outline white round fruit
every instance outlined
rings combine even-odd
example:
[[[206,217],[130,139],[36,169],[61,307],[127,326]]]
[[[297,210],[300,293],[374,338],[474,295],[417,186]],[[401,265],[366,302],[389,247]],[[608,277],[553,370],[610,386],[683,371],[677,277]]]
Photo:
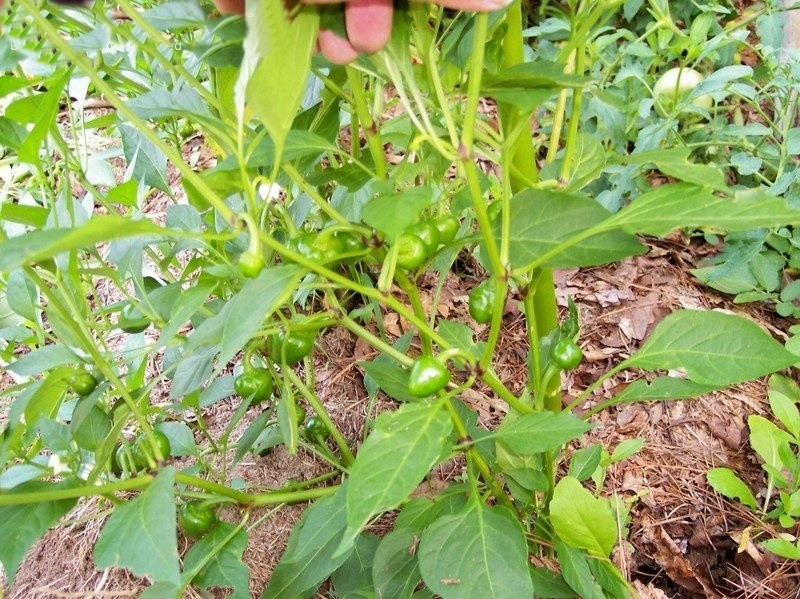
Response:
[[[675,67],[662,74],[653,88],[654,97],[660,102],[672,105],[687,95],[699,85],[704,79],[703,75],[695,69],[684,67]],[[707,110],[712,107],[713,101],[710,95],[701,95],[692,100],[693,105]]]

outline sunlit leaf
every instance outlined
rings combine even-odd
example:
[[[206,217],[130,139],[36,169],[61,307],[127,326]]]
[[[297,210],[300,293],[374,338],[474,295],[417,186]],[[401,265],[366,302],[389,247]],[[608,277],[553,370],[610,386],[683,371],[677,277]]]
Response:
[[[179,584],[179,566],[176,529],[176,512],[174,500],[174,470],[169,466],[163,470],[146,490],[136,498],[118,506],[103,528],[94,548],[95,561],[100,568],[119,567],[127,568],[137,576],[150,576],[156,582],[161,581]]]
[[[528,549],[523,529],[517,518],[507,508],[487,506],[472,500],[464,511],[441,517],[423,532],[417,552],[420,572],[427,587],[435,593],[445,599],[460,599],[466,597],[484,597],[516,599],[533,596],[533,588],[528,569]]]
[[[753,379],[790,366],[797,361],[797,357],[790,353],[755,323],[745,318],[714,311],[682,310],[673,313],[664,318],[637,352],[627,360],[627,364],[650,370],[684,369],[690,380],[701,384],[727,386]]]
[[[596,496],[587,489],[575,477],[565,476],[556,485],[550,505],[551,523],[558,537],[571,546],[587,550],[592,555],[604,558],[609,556],[613,547],[617,540],[617,524],[608,500]]]

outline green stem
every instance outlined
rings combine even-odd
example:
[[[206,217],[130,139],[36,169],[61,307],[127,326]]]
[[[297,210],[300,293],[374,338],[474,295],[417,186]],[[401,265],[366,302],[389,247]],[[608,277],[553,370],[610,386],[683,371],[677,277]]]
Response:
[[[422,321],[426,321],[426,316],[425,309],[422,303],[419,290],[402,271],[395,270],[395,279],[408,298],[414,314]],[[425,335],[423,331],[418,331],[423,348],[423,353],[427,355],[432,355],[432,343],[430,337]]]
[[[311,198],[321,211],[331,219],[341,224],[349,224],[349,221],[331,206],[330,202],[320,195],[316,188],[308,183],[304,177],[300,174],[292,164],[288,163],[283,163],[282,168],[289,176],[296,185]]]
[[[413,364],[413,360],[405,354],[399,351],[388,343],[378,337],[359,324],[343,312],[339,322],[342,326],[365,341],[370,345],[384,354],[390,357],[402,365],[409,367]]]
[[[357,117],[360,122],[367,142],[367,146],[373,159],[378,179],[386,179],[386,163],[380,133],[368,108],[364,92],[365,87],[364,75],[351,66],[345,67],[349,83],[353,94],[354,106]],[[358,136],[351,138],[351,147],[358,147],[359,143]]]
[[[538,336],[545,335],[558,326],[555,288],[552,271],[548,269],[542,269],[528,273],[536,283],[526,314],[529,324]],[[539,181],[530,135],[519,135],[511,151],[512,163],[518,170],[511,173],[511,187],[515,194],[527,186],[529,181]],[[505,52],[504,59],[504,66],[512,66],[524,60],[522,29],[522,4],[518,1],[508,9],[506,19],[507,27],[503,42]],[[531,119],[529,114],[521,114],[515,109],[506,105],[499,105],[499,114],[505,131],[513,131],[520,119],[527,122]],[[544,392],[546,397],[545,406],[552,408],[560,404],[560,381],[557,376]],[[531,324],[529,311],[532,311],[535,323]],[[538,337],[532,344],[531,348],[538,347]],[[528,375],[535,381],[536,373],[532,372]]]
[[[531,413],[534,411],[532,407],[522,402],[502,383],[497,375],[491,370],[487,370],[480,375],[480,378],[483,382],[512,408],[523,414]]]
[[[102,485],[95,485],[39,492],[17,493],[5,493],[0,496],[0,506],[19,505],[35,503],[52,502],[68,499],[73,499],[88,496],[109,494],[120,491],[134,490],[148,486],[155,478],[151,475],[144,475],[129,479]]]
[[[470,445],[466,452],[469,460],[471,460],[478,469],[497,500],[504,505],[514,511],[514,506],[504,491],[502,486],[492,473],[487,463],[478,452],[474,445]],[[469,435],[466,428],[450,398],[445,400],[444,404],[450,416],[459,439],[467,439]]]
[[[286,369],[284,373],[305,398],[328,429],[341,453],[343,465],[348,468],[353,462],[355,458],[348,445],[346,440],[328,414],[324,406],[317,396],[313,393],[297,375],[292,369]]]
[[[578,133],[583,94],[582,88],[574,88],[572,92],[572,112],[570,117],[569,128],[566,140],[564,155],[561,167],[560,178],[562,182],[568,183],[570,178],[570,173],[572,169],[572,163],[578,141]],[[585,47],[583,43],[579,43],[575,49],[575,73],[582,76],[584,74],[585,62]]]

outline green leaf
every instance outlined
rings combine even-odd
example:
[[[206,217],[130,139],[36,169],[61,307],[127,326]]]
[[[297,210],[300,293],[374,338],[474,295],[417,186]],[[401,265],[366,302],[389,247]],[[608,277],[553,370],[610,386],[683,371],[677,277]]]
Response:
[[[184,422],[162,422],[156,426],[156,429],[164,433],[170,443],[170,454],[174,457],[182,457],[194,455],[196,450],[196,446],[192,430]]]
[[[247,599],[250,595],[248,586],[250,574],[249,567],[242,562],[242,556],[247,544],[248,536],[244,528],[233,534],[238,526],[220,520],[206,535],[196,542],[184,557],[184,571],[193,575],[192,581],[203,590],[212,587],[232,588],[234,592],[228,596],[234,599]]]
[[[316,156],[328,151],[338,152],[338,148],[323,137],[310,131],[293,129],[288,132],[281,158],[284,162],[292,162],[305,157]],[[275,143],[270,137],[264,137],[256,146],[247,159],[247,168],[261,168],[273,166],[277,157]]]
[[[34,125],[17,151],[19,161],[40,164],[39,152],[42,144],[46,138],[51,128],[54,127],[60,104],[61,95],[71,74],[71,70],[56,74],[53,78],[45,82],[44,88],[48,91],[33,97],[38,101],[32,121]],[[14,119],[11,105],[5,111],[6,116]],[[24,102],[30,98],[26,96],[17,102]]]
[[[589,424],[569,412],[561,412],[541,411],[521,416],[514,419],[505,419],[497,431],[489,436],[495,437],[497,441],[517,453],[530,454],[539,453],[556,449],[568,441],[579,437],[591,428]]]
[[[535,597],[541,599],[575,599],[575,592],[566,582],[562,576],[542,567],[532,567],[530,571],[534,589]]]
[[[39,374],[59,366],[78,363],[79,359],[71,349],[65,345],[45,345],[26,354],[22,357],[9,365],[7,369],[21,376],[31,376]]]
[[[403,405],[395,412],[384,412],[376,419],[373,431],[362,445],[351,468],[347,494],[347,514],[348,530],[344,543],[353,538],[373,516],[396,507],[409,496],[423,478],[438,461],[446,448],[447,439],[452,430],[452,421],[440,403],[417,403]]]
[[[162,190],[166,193],[170,193],[170,189],[166,171],[167,163],[166,155],[152,141],[147,138],[137,129],[129,124],[121,124],[118,128],[126,161],[131,171],[131,178],[144,185]]]
[[[383,537],[374,554],[372,575],[376,595],[384,599],[405,599],[411,595],[421,579],[416,556],[416,548],[419,538],[418,531],[410,529],[396,529]]]
[[[36,481],[18,485],[8,495],[16,493],[42,493],[43,501],[16,505],[12,505],[0,507],[0,537],[3,541],[0,545],[0,561],[7,576],[7,581],[10,586],[27,551],[40,537],[75,505],[76,499],[64,499],[53,501],[45,498],[45,493],[74,487],[76,485],[66,482],[53,483]]]
[[[628,458],[637,453],[641,450],[645,442],[644,438],[631,438],[620,442],[614,449],[609,460],[611,464],[617,463]]]
[[[800,389],[796,383],[787,377],[775,374],[769,379],[769,389],[768,394],[771,410],[776,417],[796,439],[800,440],[800,412],[798,412],[797,403],[800,399]]]
[[[136,220],[119,216],[95,216],[83,225],[75,228],[61,228],[33,231],[0,243],[0,270],[11,270],[47,260],[63,252],[94,246],[102,242],[131,237],[156,236],[160,238],[169,237],[189,237],[182,233],[162,228],[146,219]]]
[[[784,487],[788,484],[782,472],[784,465],[781,455],[785,452],[790,452],[790,445],[792,438],[787,432],[779,428],[773,423],[760,415],[750,415],[747,420],[750,433],[750,444],[753,449],[764,461],[763,467],[772,479],[776,480],[779,486]]]
[[[294,265],[281,265],[266,268],[254,279],[248,280],[242,289],[226,303],[225,307],[216,318],[224,321],[218,365],[221,370],[258,331],[266,318],[290,299],[303,274],[302,269]]]
[[[707,473],[706,477],[709,484],[715,491],[730,499],[738,499],[741,503],[754,511],[757,510],[757,505],[756,500],[751,491],[747,486],[731,469],[724,467],[711,468]]]
[[[472,500],[464,511],[439,518],[422,533],[417,553],[422,578],[429,589],[444,599],[461,599],[467,597],[490,597],[494,599],[518,599],[533,596],[533,587],[528,568],[528,550],[525,535],[521,525],[512,512],[504,507],[490,507]]]
[[[579,88],[585,85],[589,80],[583,77],[565,74],[563,65],[539,60],[521,63],[501,70],[496,73],[487,73],[482,80],[482,93],[498,101],[515,106],[525,111],[529,112],[557,93],[561,88]]]
[[[206,21],[206,16],[199,4],[192,0],[177,0],[157,5],[152,8],[142,11],[141,16],[144,19],[152,26],[157,29],[166,31],[183,27],[204,25]]]
[[[633,236],[617,231],[607,231],[592,235],[591,229],[605,222],[612,215],[597,202],[583,194],[536,189],[528,189],[514,196],[510,203],[510,217],[509,254],[512,267],[516,269],[524,269],[533,264],[558,268],[589,266],[612,262],[625,257],[642,253],[645,249]],[[501,232],[501,218],[493,222],[494,234],[499,243]]]
[[[156,582],[167,582],[178,584],[180,579],[176,529],[176,513],[174,499],[174,469],[169,467],[162,470],[149,487],[138,497],[126,503],[119,505],[104,526],[94,548],[95,560],[99,568],[125,567],[138,576],[149,576]]]
[[[753,379],[790,366],[797,361],[797,357],[790,353],[756,324],[745,318],[714,311],[682,310],[668,315],[656,327],[651,335],[634,355],[625,362],[629,366],[635,366],[649,370],[683,369],[690,380],[702,384],[724,387]]]
[[[608,501],[604,498],[596,497],[575,478],[568,475],[559,481],[554,490],[553,498],[550,504],[551,523],[556,534],[566,543],[574,547],[585,549],[591,554],[603,558],[609,557],[618,536],[617,524]]]
[[[559,563],[565,580],[581,599],[607,599],[601,587],[595,580],[590,568],[585,554],[577,549],[571,547],[559,539],[555,540],[555,546]]]
[[[662,148],[630,154],[626,158],[627,164],[638,165],[653,164],[664,174],[682,181],[699,186],[708,186],[715,190],[726,190],[727,186],[723,172],[719,169],[708,165],[694,164],[689,161],[692,149],[685,147],[666,149]]]
[[[419,398],[411,394],[408,388],[408,371],[393,361],[378,359],[365,362],[359,362],[359,364],[378,387],[380,389],[390,397],[401,401],[410,402],[419,402]]]
[[[644,379],[638,379],[629,384],[617,395],[613,399],[612,405],[623,403],[629,403],[660,400],[664,401],[690,398],[699,396],[718,388],[717,385],[700,384],[686,379],[669,376],[660,376],[649,382]]]
[[[761,546],[774,554],[787,559],[800,560],[800,542],[796,545],[784,539],[769,539],[760,544]]]
[[[331,575],[331,580],[336,596],[345,599],[365,598],[374,597],[373,589],[374,585],[372,575],[374,557],[381,539],[376,535],[369,533],[362,533],[357,539],[353,550],[345,562]]]
[[[40,310],[39,305],[40,304],[38,288],[23,270],[14,270],[9,275],[6,284],[6,298],[8,305],[15,313],[32,322],[37,322]]]
[[[420,213],[431,204],[433,195],[429,189],[421,188],[412,188],[397,194],[379,196],[369,201],[362,209],[362,218],[366,224],[384,233],[389,241],[394,240],[407,228],[418,221]]]
[[[97,447],[106,437],[111,432],[112,426],[112,421],[109,415],[95,405],[85,399],[83,399],[76,408],[70,425],[75,443],[81,448],[91,451],[95,451]],[[85,406],[89,406],[88,410]]]
[[[768,228],[784,225],[800,223],[800,210],[790,208],[784,198],[772,196],[762,191],[755,190],[737,193],[735,197],[717,195],[711,190],[684,183],[661,186],[637,198],[610,219],[607,224],[630,233],[638,233],[655,236],[663,236],[676,229],[684,227],[722,229],[726,231],[747,231],[759,228]]]
[[[306,7],[291,18],[283,1],[246,2],[246,16],[248,31],[244,43],[245,54],[241,75],[246,85],[245,92],[246,103],[263,122],[276,147],[276,156],[281,156],[286,138],[302,100],[310,67],[311,55],[316,42],[319,25],[319,15],[315,7]]]
[[[134,97],[127,102],[128,107],[139,117],[145,119],[157,119],[170,116],[189,117],[196,119],[206,119],[212,117],[202,97],[193,89],[187,85],[170,89],[163,87],[155,87],[143,94]]]
[[[585,448],[580,449],[573,454],[569,464],[569,475],[580,481],[587,480],[595,471],[600,464],[601,459],[603,452],[603,447],[599,444],[595,444]]]
[[[605,150],[600,140],[590,134],[579,134],[575,142],[574,153],[566,182],[566,190],[577,192],[599,177],[607,164]],[[563,156],[544,166],[541,172],[541,179],[558,179],[561,175],[561,171],[563,164]]]
[[[262,599],[282,599],[290,597],[304,596],[313,591],[339,567],[349,557],[350,551],[336,551],[347,526],[346,491],[348,484],[344,483],[333,495],[317,501],[305,510],[301,519],[292,531],[285,551],[274,571],[267,586],[261,595]]]

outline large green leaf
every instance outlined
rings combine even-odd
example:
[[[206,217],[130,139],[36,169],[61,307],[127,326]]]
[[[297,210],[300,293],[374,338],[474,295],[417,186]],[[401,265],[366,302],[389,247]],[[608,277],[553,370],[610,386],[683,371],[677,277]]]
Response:
[[[372,533],[362,533],[357,539],[353,550],[346,561],[331,575],[331,582],[337,597],[352,599],[373,597],[373,562],[381,539]]]
[[[563,577],[570,587],[575,590],[581,599],[607,599],[602,589],[593,576],[587,558],[583,552],[568,545],[559,539],[555,539],[555,546]]]
[[[94,549],[95,561],[100,568],[119,567],[127,568],[137,576],[150,576],[154,582],[180,583],[176,528],[176,513],[174,499],[174,470],[169,466],[163,470],[140,496],[118,506],[103,528]]]
[[[627,366],[635,366],[648,370],[660,370],[683,369],[690,380],[697,383],[722,387],[732,385],[759,377],[790,366],[797,361],[797,356],[789,352],[755,323],[745,318],[714,311],[682,310],[673,313],[664,318],[637,352],[626,361]]]
[[[162,228],[148,220],[135,220],[118,216],[95,216],[82,226],[34,231],[0,243],[0,270],[11,270],[52,258],[62,252],[93,246],[101,242],[131,237],[153,236],[162,237],[188,237],[188,235],[175,231]]]
[[[785,469],[794,470],[795,464],[786,463],[785,459],[792,455],[791,460],[795,460],[790,444],[794,441],[792,436],[769,420],[759,415],[749,415],[747,421],[750,434],[750,444],[753,449],[764,462],[762,466],[769,476],[771,485],[773,480],[780,488],[785,488],[788,484],[785,473]]]
[[[591,428],[589,424],[569,412],[561,412],[541,411],[518,417],[514,419],[505,419],[496,432],[489,435],[513,451],[522,454],[530,454],[539,453],[556,449],[565,443],[580,436]]]
[[[593,235],[590,230],[607,220],[612,215],[597,202],[583,194],[536,189],[528,189],[514,196],[510,203],[510,222],[509,251],[511,264],[514,269],[522,269],[532,264],[557,268],[588,266],[609,263],[628,256],[642,253],[646,250],[633,236],[619,231],[608,231]],[[499,240],[501,233],[501,219],[497,218],[493,225],[495,237]]]
[[[571,476],[565,476],[556,484],[550,506],[550,517],[553,528],[558,537],[573,547],[585,549],[592,555],[603,558],[608,557],[617,539],[617,524],[607,499],[595,496],[575,478]]]
[[[800,399],[800,387],[792,380],[787,377],[775,374],[770,378],[768,395],[770,407],[775,416],[795,438],[800,439],[800,414],[797,404]]]
[[[516,599],[533,597],[533,588],[528,569],[528,551],[525,535],[521,525],[512,512],[503,507],[490,507],[473,500],[462,512],[439,518],[422,533],[417,553],[419,568],[426,586],[432,591],[445,599],[460,599],[468,597],[502,599]]]
[[[406,190],[399,194],[381,195],[371,200],[363,207],[362,216],[365,223],[386,234],[388,240],[393,240],[411,225],[419,220],[419,214],[431,203],[433,195],[430,189],[421,188]]]
[[[371,382],[390,397],[401,401],[418,402],[420,398],[410,393],[408,389],[408,371],[400,366],[395,362],[387,359],[382,359],[379,355],[378,359],[358,363],[371,379]]]
[[[247,282],[242,289],[228,302],[218,318],[224,318],[224,326],[222,333],[219,362],[221,369],[256,334],[266,318],[290,298],[303,274],[302,269],[294,265],[281,265],[262,270],[258,277]]]
[[[529,112],[540,105],[563,88],[578,88],[584,86],[589,80],[583,77],[565,74],[563,65],[552,62],[538,61],[529,61],[506,68],[494,73],[487,73],[482,80],[482,93],[500,102],[507,103]]]
[[[8,578],[8,584],[12,583],[17,571],[27,551],[42,535],[75,505],[76,499],[46,500],[38,502],[0,507],[0,561]],[[13,493],[45,493],[75,486],[68,483],[55,483],[34,481],[15,486]]]
[[[662,236],[680,227],[707,227],[729,231],[745,231],[800,223],[800,210],[789,207],[785,199],[754,190],[746,193],[737,194],[734,198],[717,195],[711,190],[686,183],[678,183],[659,187],[640,196],[610,219],[607,224],[632,233],[639,233],[656,236]]]
[[[699,396],[718,388],[720,386],[696,383],[687,379],[669,376],[660,376],[648,382],[644,379],[638,379],[629,384],[618,394],[613,399],[613,404],[643,401],[686,399]]]
[[[448,437],[452,430],[452,421],[440,403],[417,403],[403,405],[396,411],[383,413],[376,419],[374,429],[360,448],[355,461],[351,468],[347,494],[347,512],[348,532],[345,542],[354,537],[372,517],[386,510],[396,507],[407,497],[442,456]]]
[[[184,558],[184,572],[193,577],[192,581],[203,590],[212,587],[231,588],[234,592],[228,596],[233,599],[247,599],[250,595],[248,587],[250,572],[248,566],[242,562],[242,556],[247,544],[248,536],[245,530],[241,529],[236,532],[237,526],[231,523],[220,521],[201,539],[194,544]]]
[[[660,148],[653,150],[631,154],[625,158],[626,163],[640,165],[653,164],[664,174],[682,181],[700,186],[707,186],[717,190],[727,189],[725,178],[721,170],[712,166],[690,163],[689,158],[693,149],[686,147],[668,149]]]
[[[246,2],[246,15],[248,31],[244,44],[245,55],[241,75],[246,81],[245,93],[246,103],[263,122],[276,147],[276,155],[281,156],[285,140],[301,103],[310,67],[311,55],[316,42],[319,25],[319,15],[315,7],[306,7],[291,18],[285,4],[279,0]]]
[[[305,510],[301,519],[292,531],[286,549],[262,594],[262,599],[283,599],[289,597],[304,596],[313,591],[347,559],[351,551],[337,551],[343,534],[347,526],[346,511],[346,483],[332,495],[317,501]]]
[[[410,596],[420,581],[420,576],[415,549],[420,535],[417,530],[403,528],[395,530],[384,536],[378,546],[374,556],[372,573],[376,594],[383,599],[404,599]]]

